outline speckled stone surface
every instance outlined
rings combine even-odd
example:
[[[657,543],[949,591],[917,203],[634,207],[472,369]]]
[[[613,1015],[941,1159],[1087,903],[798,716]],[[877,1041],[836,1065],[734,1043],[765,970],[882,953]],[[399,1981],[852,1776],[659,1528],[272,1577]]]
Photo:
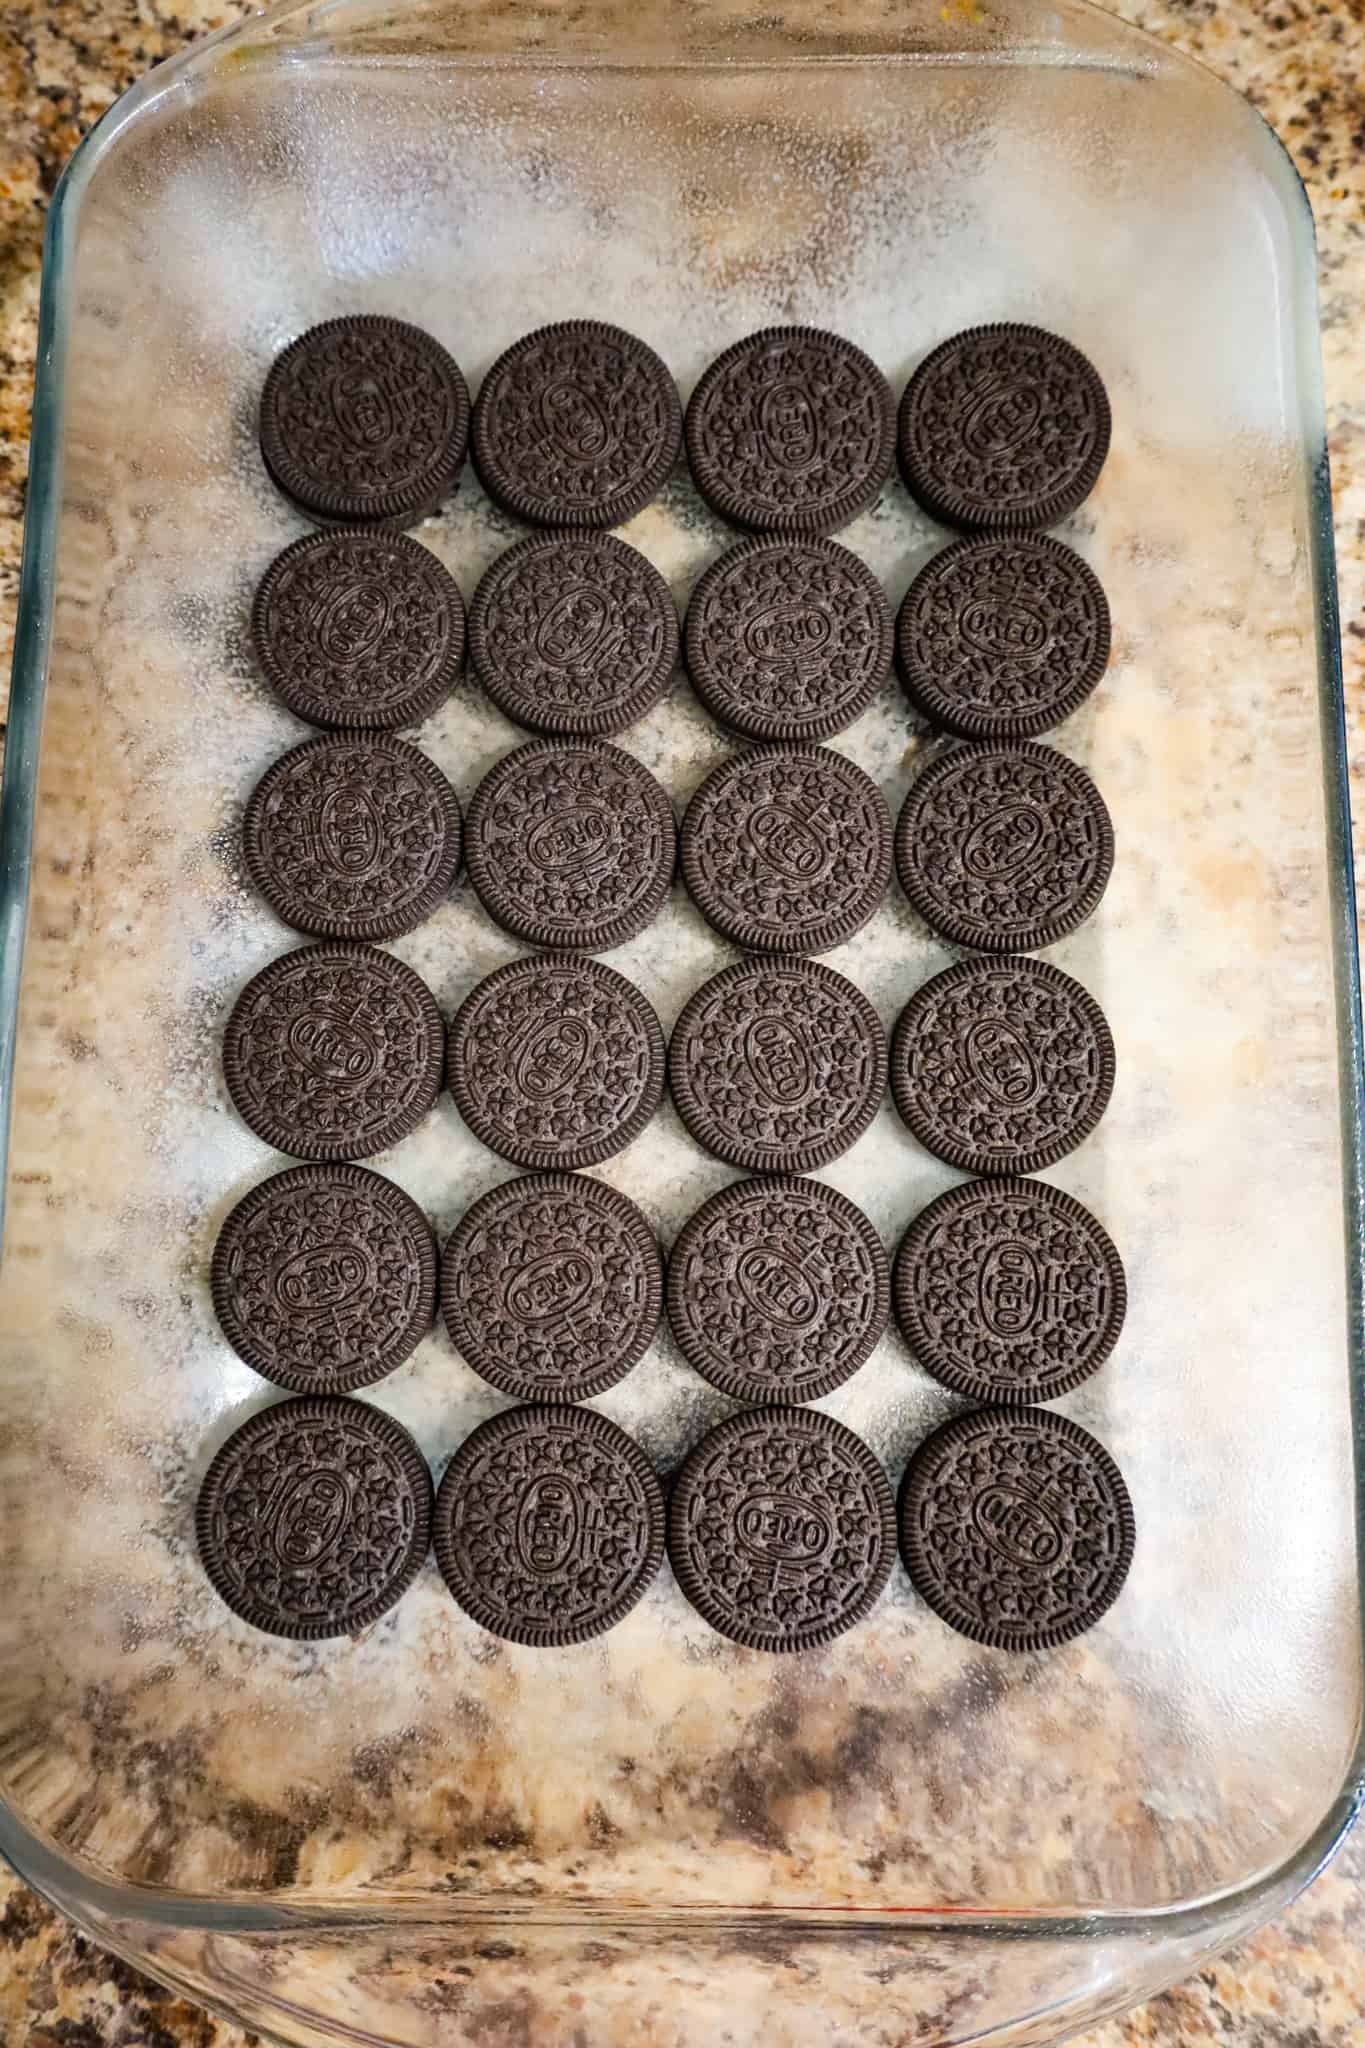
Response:
[[[1359,791],[1365,788],[1365,437],[1365,169],[1364,0],[1276,6],[1273,0],[1167,0],[1161,5],[1130,0],[1118,11],[1209,63],[1259,104],[1286,141],[1309,187],[1318,220],[1324,332],[1352,756]],[[189,0],[176,12],[154,0],[15,0],[0,9],[0,294],[0,637],[7,647],[13,633],[43,213],[63,162],[84,130],[145,67],[243,9]],[[1093,2048],[1119,2048],[1120,2043],[1233,2043],[1242,2048],[1339,2048],[1358,2041],[1365,2000],[1365,1844],[1359,1836],[1294,1909],[1239,1950],[1126,2019],[1081,2037]],[[0,1877],[0,2040],[42,2048],[172,2048],[175,2043],[237,2048],[252,2037],[213,2022],[102,1954],[66,1928],[16,1881]]]

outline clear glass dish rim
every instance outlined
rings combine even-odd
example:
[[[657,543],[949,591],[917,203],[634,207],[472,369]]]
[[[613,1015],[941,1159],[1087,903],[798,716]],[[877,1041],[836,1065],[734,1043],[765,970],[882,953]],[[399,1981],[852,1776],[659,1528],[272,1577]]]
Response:
[[[987,1912],[933,1908],[596,1908],[589,1902],[539,1911],[525,1900],[299,1903],[167,1890],[105,1879],[31,1830],[0,1793],[0,1853],[41,1896],[109,1942],[108,1924],[133,1921],[160,1930],[261,1936],[355,1928],[454,1925],[514,1915],[568,1925],[745,1925],[940,1933],[1015,1941],[1105,1938],[1217,1947],[1220,1933],[1260,1926],[1314,1879],[1339,1848],[1365,1802],[1365,1728],[1362,1722],[1338,1790],[1310,1836],[1277,1865],[1235,1886],[1193,1901],[1156,1909],[1085,1913]],[[65,401],[64,372],[72,304],[72,264],[85,188],[125,129],[189,77],[212,68],[227,45],[263,42],[296,17],[323,40],[330,15],[344,15],[353,0],[277,0],[241,21],[226,25],[147,73],[114,102],[73,153],[50,203],[44,238],[28,488],[0,801],[0,1246],[1,1250],[24,936],[30,887],[39,748],[52,631]],[[1313,412],[1307,479],[1341,1097],[1347,1316],[1346,1343],[1354,1455],[1358,1609],[1365,1639],[1365,1080],[1347,743],[1329,464],[1319,351],[1314,347],[1300,391]],[[992,51],[942,46],[785,52],[774,64],[988,62],[1025,66],[1058,55],[1068,22],[1082,23],[1127,66],[1143,60],[1194,72],[1231,97],[1275,142],[1284,188],[1299,213],[1294,238],[1315,280],[1315,230],[1308,196],[1292,158],[1256,109],[1207,68],[1088,0],[1060,0],[1047,41]],[[460,61],[502,67],[667,68],[734,61],[732,53],[636,51],[600,45],[558,56],[550,49],[461,54]],[[388,16],[414,5],[417,0],[392,0]]]

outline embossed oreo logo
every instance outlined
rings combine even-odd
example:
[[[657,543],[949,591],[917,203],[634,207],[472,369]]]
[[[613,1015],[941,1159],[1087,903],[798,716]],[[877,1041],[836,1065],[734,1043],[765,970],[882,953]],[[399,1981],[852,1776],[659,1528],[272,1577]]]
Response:
[[[785,379],[776,383],[764,392],[757,408],[758,435],[769,461],[784,472],[795,475],[811,467],[820,457],[820,432],[816,413],[804,388],[795,379]]]
[[[768,804],[758,808],[745,819],[742,829],[749,847],[763,862],[791,881],[806,884],[822,879],[833,865],[835,852],[809,820],[780,804]]]
[[[805,1047],[793,1026],[781,1016],[768,1015],[755,1018],[747,1028],[743,1043],[743,1059],[760,1092],[778,1107],[788,1108],[806,1100],[814,1083],[811,1063]]]
[[[1046,618],[1020,601],[985,597],[971,602],[964,607],[958,622],[960,637],[970,650],[992,660],[1006,659],[1017,664],[1039,661],[1050,649],[1052,636]]]
[[[607,599],[600,591],[587,584],[577,584],[567,589],[537,623],[533,635],[533,647],[540,658],[547,666],[563,668],[580,666],[605,653],[607,646],[619,637]]]
[[[311,614],[312,629],[323,656],[331,662],[344,666],[360,661],[372,652],[390,626],[393,600],[379,583],[363,581],[350,584],[326,594]]]
[[[985,1018],[974,1023],[963,1039],[962,1054],[969,1074],[989,1100],[1013,1112],[1024,1108],[1036,1098],[1041,1089],[1041,1077],[1031,1050],[1018,1032],[1004,1020]]]
[[[548,439],[565,457],[574,462],[599,462],[615,448],[616,438],[603,411],[591,394],[570,378],[562,377],[547,386],[540,399],[541,421]]]
[[[278,1486],[268,1511],[274,1551],[280,1562],[288,1569],[315,1567],[334,1549],[346,1526],[350,1496],[347,1483],[342,1474],[323,1467],[290,1474]]]
[[[962,848],[962,864],[967,873],[982,881],[1003,881],[1021,872],[1037,859],[1045,844],[1048,829],[1043,815],[1033,804],[1018,801],[1005,803],[977,823],[967,835]]]
[[[596,1042],[589,1028],[580,1018],[570,1016],[535,1020],[525,1034],[515,1055],[513,1069],[517,1086],[532,1102],[544,1101],[570,1087],[587,1065]]]
[[[748,1304],[764,1319],[793,1333],[808,1331],[820,1318],[820,1300],[816,1290],[796,1260],[780,1246],[766,1243],[747,1248],[737,1261],[734,1272],[735,1283]]]
[[[598,804],[585,802],[550,813],[532,828],[525,842],[526,856],[535,867],[546,873],[571,873],[598,867],[610,861],[617,849],[619,833],[616,821],[606,809]]]
[[[317,819],[316,850],[325,864],[347,879],[356,879],[370,871],[378,861],[383,843],[383,826],[376,804],[366,791],[352,787],[333,790],[325,798]]]
[[[561,1573],[574,1555],[584,1523],[583,1505],[571,1480],[562,1473],[534,1477],[524,1491],[515,1519],[515,1540],[518,1559],[524,1570],[536,1577],[549,1577]]]
[[[277,1304],[293,1318],[306,1320],[327,1316],[360,1303],[372,1288],[374,1275],[370,1256],[358,1246],[329,1242],[294,1254],[273,1274],[272,1285]]]
[[[1001,1482],[985,1487],[972,1502],[972,1522],[985,1544],[1006,1562],[1029,1569],[1049,1569],[1065,1559],[1072,1545],[1060,1518],[1043,1502],[1021,1486]]]
[[[964,419],[961,431],[963,442],[972,454],[983,459],[999,458],[1011,454],[1036,432],[1042,413],[1042,394],[1032,382],[1021,380],[994,380],[977,398]]]
[[[821,655],[833,638],[833,627],[829,614],[822,609],[793,602],[768,605],[745,625],[743,640],[748,653],[760,663],[784,666],[814,659]]]
[[[353,1020],[338,1009],[322,1006],[292,1020],[287,1034],[290,1049],[309,1073],[322,1080],[358,1085],[372,1077],[383,1064],[381,1050]]]
[[[1013,1338],[1024,1334],[1033,1326],[1046,1295],[1038,1262],[1030,1247],[1018,1240],[1008,1240],[992,1248],[981,1269],[978,1282],[979,1307],[983,1322],[992,1333],[1003,1338]]]
[[[399,429],[399,411],[379,377],[370,371],[355,369],[339,373],[333,380],[331,390],[333,416],[344,438],[366,451],[381,449],[397,436]]]
[[[587,1255],[577,1251],[545,1252],[519,1269],[506,1284],[503,1291],[504,1305],[513,1318],[523,1325],[538,1325],[561,1321],[573,1313],[592,1291],[595,1270]]]
[[[820,1505],[777,1491],[766,1491],[749,1496],[737,1511],[735,1527],[740,1542],[750,1555],[767,1565],[810,1567],[826,1560],[835,1547],[836,1531],[832,1517]]]

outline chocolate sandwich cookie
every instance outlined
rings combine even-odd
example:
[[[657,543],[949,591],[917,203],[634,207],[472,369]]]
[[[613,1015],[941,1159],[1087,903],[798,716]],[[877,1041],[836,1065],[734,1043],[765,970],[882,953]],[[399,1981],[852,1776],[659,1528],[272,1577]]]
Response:
[[[713,1629],[748,1647],[776,1652],[810,1649],[827,1643],[865,1617],[887,1582],[895,1555],[895,1507],[889,1482],[875,1456],[853,1432],[823,1412],[801,1408],[767,1408],[740,1412],[708,1434],[689,1456],[672,1486],[668,1511],[668,1550],[682,1592]]]
[[[596,951],[620,945],[652,922],[668,894],[676,863],[677,834],[671,802],[654,777],[629,754],[600,741],[534,741],[501,759],[480,784],[470,805],[466,837],[469,877],[487,912],[506,930],[536,946]]]
[[[239,1356],[270,1380],[295,1392],[347,1393],[372,1383],[403,1364],[432,1325],[436,1305],[437,1263],[434,1237],[424,1214],[402,1189],[372,1171],[345,1163],[303,1166],[277,1174],[247,1194],[229,1214],[215,1244],[211,1266],[211,1292],[220,1327]]]
[[[305,331],[275,359],[265,381],[260,410],[260,443],[266,466],[277,486],[313,519],[345,525],[364,522],[402,527],[416,523],[454,491],[466,451],[469,427],[469,395],[457,363],[430,335],[407,323],[381,316],[359,315],[330,320]]]
[[[727,520],[755,530],[797,535],[826,535],[845,525],[875,499],[892,466],[895,436],[894,401],[885,377],[865,353],[841,337],[809,327],[776,327],[760,331],[732,345],[703,373],[686,410],[686,445],[693,476],[704,499]]]
[[[1127,1576],[1135,1548],[1135,1515],[1121,1472],[1106,1449],[1073,1421],[1043,1409],[1014,1410],[997,1407],[976,1410],[944,1425],[921,1446],[908,1466],[899,1501],[900,1543],[914,1587],[933,1610],[959,1633],[991,1647],[1024,1651],[1054,1648],[1091,1628],[1117,1598]]]
[[[451,1339],[470,1365],[501,1392],[523,1399],[570,1403],[598,1394],[624,1377],[646,1352],[660,1320],[664,1281],[660,1251],[646,1219],[628,1198],[597,1180],[566,1173],[518,1177],[488,1192],[467,1211],[445,1248],[441,1274],[441,1308]]]
[[[1028,957],[969,961],[938,974],[915,994],[898,1019],[891,1046],[891,1087],[898,1111],[917,1139],[934,1155],[967,1173],[1012,1175],[1040,1171],[1069,1153],[1096,1127],[1108,1104],[1116,1071],[1113,1039],[1101,1010],[1081,985],[1051,965]]]
[[[1087,358],[1068,341],[1032,325],[1000,323],[967,329],[936,347],[910,378],[899,410],[898,449],[901,470],[909,490],[932,517],[964,530],[1000,533],[1045,528],[1080,506],[1095,484],[1109,449],[1111,419],[1105,386]]]
[[[272,562],[257,591],[251,617],[252,642],[262,671],[277,695],[297,716],[314,725],[343,730],[389,729],[420,722],[444,701],[459,674],[464,652],[464,607],[458,588],[436,556],[407,535],[366,528],[307,536],[288,547]]]
[[[909,588],[896,621],[896,653],[902,681],[912,703],[937,725],[965,739],[1004,741],[1030,739],[1069,716],[1095,689],[1109,660],[1111,632],[1108,602],[1096,576],[1079,555],[1047,535],[1014,535],[954,542],[931,559]]]
[[[687,612],[685,638],[687,666],[698,695],[715,718],[730,729],[756,740],[821,740],[852,723],[869,705],[890,671],[893,633],[890,610],[878,580],[859,558],[833,541],[814,539],[754,539],[732,548],[708,569],[695,587]]]
[[[868,921],[884,896],[891,871],[893,832],[885,802],[872,779],[844,756],[811,744],[753,747],[725,761],[707,777],[688,805],[681,834],[681,860],[688,891],[708,924],[746,950],[785,953],[817,953],[843,943]]]
[[[497,559],[481,580],[471,608],[469,630],[471,659],[490,697],[509,718],[547,735],[602,736],[620,731],[644,716],[665,693],[678,659],[678,617],[666,582],[644,555],[610,533],[531,536]]]
[[[247,804],[244,820],[244,853],[248,872],[273,911],[295,929],[319,937],[364,940],[393,938],[416,927],[446,899],[458,871],[461,843],[460,812],[453,789],[434,763],[415,747],[387,735],[334,734],[317,737],[289,751],[268,770]]]
[[[613,1422],[595,1410],[566,1406],[527,1406],[498,1414],[475,1430],[455,1453],[440,1485],[434,1520],[436,1559],[454,1600],[482,1627],[511,1642],[540,1647],[575,1645],[611,1629],[636,1605],[657,1575],[664,1549],[664,1501],[659,1481],[643,1450]]]
[[[246,985],[227,1021],[222,1062],[229,1095],[242,1119],[265,1142],[298,1158],[324,1161],[363,1158],[382,1151],[416,1129],[436,1103],[441,1077],[443,1027],[434,998],[413,970],[388,953],[363,945],[324,943],[295,950],[271,962]]]
[[[517,341],[492,365],[480,389],[472,420],[472,448],[476,468],[488,494],[512,514],[533,524],[554,527],[604,528],[625,522],[657,496],[673,465],[681,445],[681,408],[673,378],[654,351],[621,328],[596,320],[574,320],[542,327]]]
[[[692,1136],[713,1155],[742,1170],[762,1173],[807,1172],[844,1153],[871,1124],[887,1083],[887,1041],[875,1009],[852,983],[820,963],[805,960],[773,962],[743,961],[710,979],[693,995],[680,1016],[669,1047],[669,1079],[675,1106]]]
[[[1100,903],[1114,863],[1114,837],[1107,808],[1090,775],[1078,764],[1047,746],[1024,742],[994,746],[954,745],[919,775],[900,813],[895,836],[896,866],[907,897],[932,929],[959,944],[989,952],[1017,952],[1052,944],[1079,926]]]
[[[447,1081],[463,1119],[482,1142],[513,1163],[532,1170],[566,1170],[597,1164],[623,1149],[643,1130],[662,1099],[665,1062],[663,1034],[650,1004],[628,980],[602,963],[559,953],[514,962],[485,978],[467,998],[451,1026],[447,1060]]]
[[[1051,1400],[1070,1391],[1099,1369],[1113,1349],[1123,1325],[1127,1297],[1124,1267],[1106,1231],[1084,1206],[1057,1188],[1033,1179],[976,1180],[949,1190],[920,1213],[903,1238],[894,1271],[894,1301],[900,1329],[919,1363],[951,1390],[974,1401],[1012,1406]]]
[[[789,1175],[743,1181],[716,1194],[683,1226],[670,1255],[667,1301],[671,1330],[686,1359],[706,1379],[737,1401],[785,1403],[815,1400],[848,1379],[870,1355],[885,1327],[889,1311],[889,1266],[879,1236],[863,1213],[837,1190]]]
[[[197,1501],[196,1526],[201,1561],[217,1592],[238,1615],[259,1629],[293,1639],[319,1639],[358,1633],[397,1603],[424,1563],[431,1538],[432,1483],[426,1463],[407,1431],[389,1416],[360,1402],[329,1394],[282,1401],[254,1415],[229,1437],[210,1464]]]

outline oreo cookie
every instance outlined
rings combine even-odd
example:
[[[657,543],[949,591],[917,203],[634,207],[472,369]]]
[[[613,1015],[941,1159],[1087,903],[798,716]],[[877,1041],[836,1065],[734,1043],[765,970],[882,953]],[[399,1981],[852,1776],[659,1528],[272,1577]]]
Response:
[[[433,338],[413,325],[381,316],[361,315],[329,320],[306,331],[275,359],[266,378],[260,409],[260,443],[266,466],[278,487],[312,518],[330,523],[410,526],[435,509],[454,489],[465,457],[469,427],[469,396],[458,365]]]
[[[510,719],[541,734],[592,737],[618,733],[645,715],[666,692],[679,655],[678,617],[666,582],[645,556],[610,533],[531,536],[497,559],[480,581],[471,609],[469,628],[471,659],[490,697]]]
[[[692,682],[707,709],[723,726],[755,740],[821,740],[852,723],[871,703],[890,671],[893,633],[890,610],[879,582],[857,556],[830,540],[810,539],[755,539],[732,548],[705,572],[692,594],[685,625],[686,660]]]
[[[667,897],[676,864],[677,835],[671,802],[656,780],[631,756],[603,742],[533,741],[499,761],[479,786],[470,806],[466,838],[469,876],[484,908],[502,928],[538,947],[598,951],[624,943],[652,922]]]
[[[250,1417],[217,1452],[203,1481],[196,1509],[198,1548],[207,1576],[228,1606],[253,1626],[279,1636],[309,1640],[359,1633],[392,1607],[417,1575],[431,1545],[432,1484],[426,1463],[407,1431],[389,1416],[360,1402],[329,1394],[282,1401]]]
[[[952,1188],[920,1213],[903,1238],[894,1271],[894,1308],[906,1342],[920,1363],[949,1389],[976,1402],[1019,1405],[1056,1399],[1088,1379],[1109,1358],[1123,1326],[1127,1296],[1123,1262],[1105,1230],[1082,1204],[1048,1183],[1029,1179],[978,1180]]]
[[[389,736],[337,734],[318,737],[291,750],[269,769],[246,805],[243,835],[246,866],[255,884],[276,914],[297,930],[319,937],[364,940],[393,938],[416,927],[447,898],[459,866],[461,839],[460,809],[452,787],[433,762],[416,748]]]
[[[1095,1128],[1108,1105],[1116,1070],[1113,1040],[1102,1011],[1081,985],[1049,964],[1026,957],[968,961],[935,976],[914,995],[898,1019],[891,1046],[891,1087],[898,1111],[921,1145],[947,1163],[969,1173],[1013,1175],[1040,1171],[1072,1151]]]
[[[1002,533],[1045,528],[1075,510],[1092,491],[1109,449],[1111,418],[1105,386],[1089,360],[1067,340],[1034,326],[1000,323],[968,329],[936,347],[910,378],[898,414],[898,453],[904,481],[930,516],[963,530]]]
[[[887,1083],[887,1045],[877,1012],[852,983],[818,962],[748,960],[717,974],[694,993],[677,1022],[669,1049],[668,1069],[673,1102],[692,1137],[715,1156],[747,1172],[809,1172],[843,1154],[871,1124]]]
[[[676,388],[666,367],[652,349],[620,328],[596,320],[574,320],[543,327],[523,337],[498,358],[483,381],[473,415],[472,448],[476,467],[488,495],[508,511],[533,525],[603,529],[626,521],[654,499],[668,476],[681,445],[681,410]]]
[[[785,953],[820,953],[844,942],[866,923],[884,897],[892,866],[892,825],[884,800],[873,781],[848,758],[820,746],[794,744],[751,748],[725,761],[708,776],[687,806],[681,837],[682,867],[689,893],[708,924],[746,950]]]
[[[667,1301],[670,1326],[684,1357],[704,1378],[734,1399],[754,1403],[796,1403],[818,1399],[852,1376],[871,1353],[886,1326],[889,1310],[889,1269],[881,1241],[866,1217],[849,1199],[823,1184],[788,1175],[731,1184],[711,1199],[684,1225],[670,1254]]]
[[[901,1547],[914,1587],[933,1610],[959,1633],[994,1648],[1024,1651],[1057,1647],[1089,1629],[1110,1607],[1123,1587],[1134,1554],[1136,1531],[1132,1503],[1118,1466],[1104,1447],[1071,1420],[1041,1408],[1014,1410],[996,1407],[975,1410],[948,1423],[921,1445],[906,1471],[899,1506]]]
[[[465,622],[461,593],[437,557],[408,536],[369,528],[305,536],[275,558],[257,590],[251,616],[252,640],[259,665],[274,691],[295,715],[314,725],[341,730],[391,729],[419,722],[445,701],[459,673],[464,654]]]
[[[598,1411],[574,1407],[529,1406],[502,1412],[480,1426],[455,1452],[438,1491],[434,1525],[436,1559],[454,1600],[482,1627],[510,1642],[542,1647],[578,1644],[611,1629],[637,1604],[657,1575],[664,1549],[664,1501],[659,1481],[643,1452],[625,1432]]]
[[[450,1338],[471,1366],[500,1391],[523,1400],[571,1403],[597,1394],[621,1380],[646,1352],[658,1325],[663,1301],[663,1265],[653,1233],[637,1207],[623,1195],[598,1180],[565,1173],[517,1177],[488,1192],[468,1210],[445,1247],[441,1275],[441,1309]]]
[[[748,1647],[775,1652],[806,1650],[828,1643],[867,1615],[888,1580],[895,1554],[895,1508],[890,1486],[877,1458],[853,1432],[821,1411],[798,1407],[744,1410],[709,1433],[688,1457],[672,1485],[668,1510],[668,1549],[674,1572],[687,1599],[715,1630]]]
[[[630,981],[599,962],[560,953],[513,962],[484,979],[465,1001],[450,1028],[447,1081],[463,1119],[480,1140],[511,1163],[533,1170],[566,1170],[597,1164],[623,1149],[643,1130],[662,1099],[665,1061],[664,1037],[652,1008]]]
[[[762,330],[732,345],[705,370],[687,407],[685,434],[691,471],[702,497],[724,518],[754,530],[796,535],[826,535],[844,526],[876,498],[892,466],[895,436],[894,401],[885,377],[866,354],[839,336],[809,327],[776,327]]]
[[[1088,698],[1103,675],[1111,649],[1109,605],[1097,577],[1079,555],[1047,535],[1015,535],[957,541],[934,556],[912,583],[901,606],[896,625],[896,657],[907,697],[933,723],[965,739],[1003,741],[1031,739],[1066,718]]]
[[[895,836],[896,866],[907,897],[932,929],[961,945],[989,952],[1017,952],[1053,944],[1085,921],[1099,904],[1113,868],[1114,838],[1108,811],[1092,779],[1080,765],[1045,745],[1024,742],[995,746],[953,745],[917,778],[900,813]]]
[[[437,1264],[434,1236],[424,1214],[402,1189],[372,1171],[350,1164],[304,1166],[279,1173],[249,1192],[232,1210],[217,1238],[211,1262],[211,1293],[221,1329],[238,1355],[275,1384],[300,1393],[347,1393],[370,1384],[402,1365],[431,1326],[436,1306]]]
[[[440,1087],[443,1027],[435,1001],[414,971],[391,955],[369,946],[327,943],[297,949],[271,962],[248,983],[228,1017],[222,1059],[228,1092],[242,1120],[267,1143],[300,1159],[325,1161],[363,1158],[385,1150],[418,1127],[435,1103]]]

